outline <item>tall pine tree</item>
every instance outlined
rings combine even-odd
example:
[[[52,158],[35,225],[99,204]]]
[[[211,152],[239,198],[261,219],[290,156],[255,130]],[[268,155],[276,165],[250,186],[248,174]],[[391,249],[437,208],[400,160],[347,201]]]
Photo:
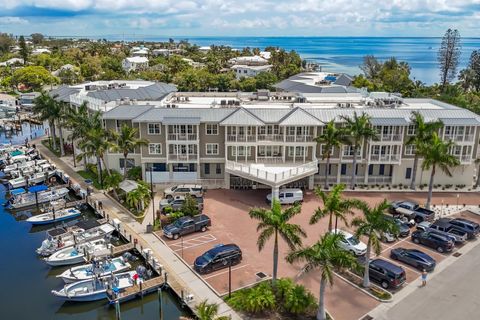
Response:
[[[26,66],[29,53],[28,48],[23,35],[19,37],[20,57],[21,56],[24,62],[24,66],[25,64]]]
[[[445,88],[446,84],[453,80],[455,78],[460,57],[461,53],[461,45],[460,41],[461,39],[459,31],[455,29],[448,29],[444,35],[442,39],[441,45],[437,57],[439,65],[442,90],[442,92]]]

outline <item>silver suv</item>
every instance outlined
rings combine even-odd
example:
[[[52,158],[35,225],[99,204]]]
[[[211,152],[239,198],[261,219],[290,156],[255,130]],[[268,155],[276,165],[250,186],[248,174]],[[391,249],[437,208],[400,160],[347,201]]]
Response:
[[[171,188],[167,188],[164,190],[164,194],[165,198],[169,199],[179,195],[182,196],[189,194],[198,198],[203,196],[203,188],[201,185],[191,184],[181,184],[183,185],[172,186]]]

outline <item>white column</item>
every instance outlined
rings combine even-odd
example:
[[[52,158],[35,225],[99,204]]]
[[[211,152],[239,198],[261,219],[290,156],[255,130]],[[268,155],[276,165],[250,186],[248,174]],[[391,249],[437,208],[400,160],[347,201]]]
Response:
[[[308,177],[308,188],[309,190],[313,190],[314,188],[314,175],[312,175]]]
[[[296,161],[296,146],[294,146],[293,149],[294,150],[293,157],[293,163],[297,162]]]

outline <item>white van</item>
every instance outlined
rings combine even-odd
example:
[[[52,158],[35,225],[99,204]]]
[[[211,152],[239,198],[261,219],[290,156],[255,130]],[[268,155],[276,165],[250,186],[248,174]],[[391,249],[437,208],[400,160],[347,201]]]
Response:
[[[279,193],[279,200],[281,204],[292,204],[298,202],[302,202],[303,200],[303,193],[301,189],[281,189]],[[266,196],[267,203],[271,203],[272,199],[272,195],[271,193]]]

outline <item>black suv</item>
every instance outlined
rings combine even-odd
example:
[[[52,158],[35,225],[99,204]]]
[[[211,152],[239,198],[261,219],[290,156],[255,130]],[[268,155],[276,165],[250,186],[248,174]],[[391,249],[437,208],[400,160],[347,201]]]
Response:
[[[411,236],[413,242],[418,244],[422,244],[429,247],[436,249],[439,253],[447,252],[451,251],[454,247],[454,243],[450,237],[445,235],[440,234],[433,231],[431,232],[418,230],[413,232]]]
[[[210,272],[230,266],[232,266],[240,263],[242,259],[242,251],[237,245],[233,244],[228,244],[224,245],[218,245],[202,254],[201,256],[197,257],[194,263],[194,270],[202,274],[210,273]]]
[[[399,266],[382,259],[376,259],[369,262],[369,276],[370,280],[378,282],[385,289],[389,288],[396,289],[403,285],[406,281],[406,277],[405,270]]]
[[[470,220],[465,219],[461,218],[456,218],[449,221],[449,223],[457,229],[467,232],[467,235],[468,239],[472,239],[476,237],[479,234],[480,230],[480,225],[477,223]]]

